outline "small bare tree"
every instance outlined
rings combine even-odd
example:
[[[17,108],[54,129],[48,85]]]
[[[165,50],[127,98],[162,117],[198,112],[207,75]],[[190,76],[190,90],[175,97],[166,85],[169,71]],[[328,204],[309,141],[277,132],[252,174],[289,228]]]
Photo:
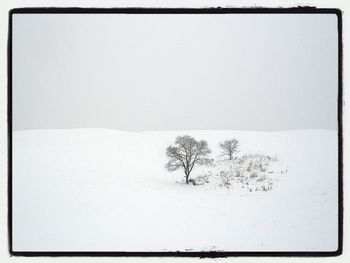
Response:
[[[201,165],[209,163],[211,161],[207,157],[211,152],[206,141],[205,140],[197,141],[191,136],[186,135],[184,136],[178,136],[175,141],[175,146],[169,146],[166,150],[166,154],[170,159],[166,165],[167,170],[171,172],[181,168],[183,169],[186,177],[186,184],[190,183],[189,182],[189,177],[191,172],[196,164]]]
[[[237,147],[238,149],[239,144],[238,140],[234,139],[230,140],[227,140],[219,144],[219,145],[222,150],[222,155],[224,156],[226,156],[230,159],[228,160],[232,160],[233,156],[234,153],[237,152]]]

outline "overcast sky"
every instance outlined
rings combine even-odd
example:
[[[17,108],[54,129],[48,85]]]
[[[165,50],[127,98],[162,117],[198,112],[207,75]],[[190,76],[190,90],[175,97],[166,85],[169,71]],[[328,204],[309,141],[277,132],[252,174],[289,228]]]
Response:
[[[337,16],[329,14],[281,14],[155,15],[91,14],[15,14],[13,20],[13,126],[14,130],[53,128],[109,128],[134,131],[149,130],[190,130],[194,129],[247,130],[337,129]]]

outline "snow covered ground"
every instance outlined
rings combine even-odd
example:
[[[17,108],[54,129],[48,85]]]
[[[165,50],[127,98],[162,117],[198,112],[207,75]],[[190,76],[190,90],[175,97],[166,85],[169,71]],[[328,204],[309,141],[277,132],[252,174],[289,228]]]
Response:
[[[337,213],[338,199],[337,178],[337,135],[335,131],[317,130],[307,130],[275,132],[219,131],[173,131],[125,132],[103,129],[74,129],[70,130],[45,130],[15,131],[13,137],[13,251],[200,251],[207,250],[246,251],[337,251]],[[170,173],[164,168],[167,158],[165,154],[166,147],[174,143],[176,136],[185,134],[208,141],[215,164],[210,167],[195,167],[190,178],[209,174],[209,182],[202,185],[182,184],[184,176],[182,170]],[[272,157],[266,170],[267,182],[271,182],[272,188],[265,191],[258,191],[235,178],[231,187],[220,186],[223,174],[237,170],[237,163],[222,160],[218,143],[231,138],[239,139],[240,145],[236,160],[264,156]]]

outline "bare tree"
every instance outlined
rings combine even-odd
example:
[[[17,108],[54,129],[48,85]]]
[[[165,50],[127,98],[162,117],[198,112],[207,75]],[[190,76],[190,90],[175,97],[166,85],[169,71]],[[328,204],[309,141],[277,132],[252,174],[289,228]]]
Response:
[[[184,136],[178,136],[175,141],[175,146],[169,146],[166,150],[166,154],[170,159],[166,165],[167,170],[171,172],[181,168],[183,169],[186,177],[186,184],[190,183],[189,182],[189,177],[191,172],[196,164],[201,165],[209,163],[211,161],[207,157],[211,152],[206,141],[205,140],[197,141],[191,136],[186,135]]]
[[[224,156],[228,156],[229,160],[232,160],[233,156],[234,153],[237,152],[237,147],[238,149],[239,144],[238,140],[234,139],[230,140],[227,140],[222,143],[219,144],[219,145],[222,150],[222,155]]]

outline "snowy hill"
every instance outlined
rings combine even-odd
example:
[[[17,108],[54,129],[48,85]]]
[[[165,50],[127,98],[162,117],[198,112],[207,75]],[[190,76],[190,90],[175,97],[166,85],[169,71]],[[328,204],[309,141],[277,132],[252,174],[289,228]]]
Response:
[[[15,131],[13,135],[13,238],[14,250],[23,251],[183,251],[221,250],[236,251],[332,251],[337,250],[337,135],[335,131],[310,130],[275,132],[219,131],[170,131],[126,132],[103,129],[74,129],[70,130],[45,130]],[[213,163],[209,166],[195,167],[191,176],[198,184],[183,184],[184,175],[182,171],[170,173],[165,169],[166,158],[165,148],[174,143],[175,137],[184,134],[208,141]],[[224,160],[220,155],[219,142],[233,138],[238,139],[241,146],[233,161]]]

